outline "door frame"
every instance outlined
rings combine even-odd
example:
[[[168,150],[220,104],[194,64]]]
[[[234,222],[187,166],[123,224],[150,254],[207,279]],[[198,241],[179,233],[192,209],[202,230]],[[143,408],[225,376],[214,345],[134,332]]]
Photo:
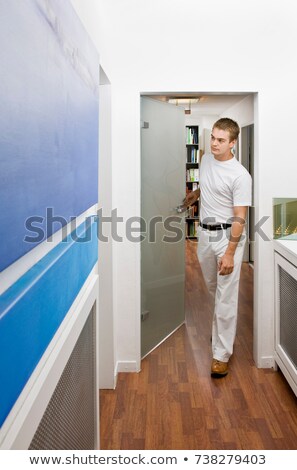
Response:
[[[104,236],[109,238],[110,242],[106,243],[98,241],[99,245],[99,254],[98,269],[100,281],[99,284],[99,325],[97,325],[99,338],[99,350],[100,362],[98,370],[99,384],[99,389],[114,389],[116,385],[116,375],[115,371],[116,365],[114,307],[114,271],[113,264],[114,242],[112,237],[110,224],[104,224]],[[113,176],[112,145],[111,138],[112,132],[111,99],[111,83],[103,68],[100,65],[99,76],[99,162],[98,168],[99,172],[98,178],[99,182],[98,187],[98,206],[102,212],[103,216],[109,216],[112,211],[112,200]]]
[[[254,136],[254,122],[249,122],[251,123],[241,126],[241,133],[240,131],[241,139],[241,162],[246,169],[250,172],[251,163],[247,147],[250,143],[250,136],[249,132],[252,125],[253,127],[253,138]],[[252,214],[254,203],[254,176],[250,173],[253,177],[252,203],[252,207],[248,211],[247,218],[246,231],[248,239],[248,242],[245,247],[244,256],[244,261],[248,262],[253,268],[253,262],[251,259],[251,253],[252,249],[250,244],[255,242],[251,240],[251,229],[250,225],[254,218]],[[254,165],[254,137],[252,142],[253,148],[253,167]],[[247,152],[243,155],[244,150]],[[252,231],[254,235],[254,231],[252,230]],[[254,251],[254,245],[253,248]]]
[[[224,91],[208,91],[199,92],[191,90],[187,91],[174,91],[176,95],[184,93],[188,93],[208,95],[212,96],[220,94],[221,95],[237,95],[244,94],[253,96],[253,122],[248,121],[241,124],[241,127],[252,124],[254,124],[254,169],[253,194],[254,216],[255,221],[259,220],[259,162],[259,134],[258,130],[259,124],[259,94],[258,90],[226,92]],[[254,267],[253,290],[253,357],[257,367],[263,367],[261,360],[261,343],[261,317],[260,312],[259,281],[259,257],[258,240],[256,236],[254,243]],[[172,92],[159,91],[139,92],[139,112],[140,110],[140,104],[141,96],[172,95]],[[139,179],[139,204],[140,206],[141,188],[141,179]],[[140,346],[139,348],[139,357],[137,361],[141,369],[141,361]],[[141,283],[139,280],[139,289],[138,298],[141,299]],[[139,326],[139,345],[140,343],[140,327],[140,314],[137,323]],[[141,270],[140,249],[139,252],[139,272],[141,275]],[[141,144],[139,147],[139,157],[141,161]],[[141,306],[139,303],[139,310],[141,313]]]

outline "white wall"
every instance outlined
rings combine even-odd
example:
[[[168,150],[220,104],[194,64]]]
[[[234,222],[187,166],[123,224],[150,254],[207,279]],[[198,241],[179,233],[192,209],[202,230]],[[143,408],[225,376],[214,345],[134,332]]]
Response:
[[[225,117],[225,116],[229,117],[237,122],[240,128],[254,123],[254,100],[258,98],[254,95],[249,95],[243,99],[238,103],[226,109],[219,117]],[[238,151],[239,155],[238,156],[241,162],[241,134],[239,134],[238,143]]]
[[[114,205],[124,218],[140,214],[140,117],[139,96],[141,92],[259,92],[256,107],[257,127],[255,131],[256,149],[256,219],[272,214],[272,197],[297,197],[296,184],[293,177],[297,171],[297,161],[294,145],[285,147],[286,136],[295,132],[287,123],[294,123],[297,106],[297,96],[295,89],[297,74],[295,45],[297,41],[297,32],[295,26],[295,3],[288,0],[278,2],[251,0],[247,1],[231,0],[209,2],[205,0],[100,0],[71,0],[85,22],[100,52],[101,63],[112,84],[113,168]],[[139,367],[140,265],[140,246],[125,241],[116,245],[115,295],[114,302],[117,327],[118,360],[131,369]],[[255,358],[259,366],[271,365],[273,324],[273,255],[271,243],[258,239],[255,257],[255,279],[258,287],[256,305],[258,328],[256,340]],[[268,235],[272,237],[272,218],[263,226]]]
[[[238,103],[224,110],[220,117],[226,116],[231,118],[238,122],[239,126],[242,127],[252,124],[254,121],[254,95],[249,95],[244,98]]]

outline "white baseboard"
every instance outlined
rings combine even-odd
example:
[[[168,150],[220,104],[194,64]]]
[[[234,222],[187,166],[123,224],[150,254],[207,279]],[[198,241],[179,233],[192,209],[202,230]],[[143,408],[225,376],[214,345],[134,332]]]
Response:
[[[120,372],[139,372],[140,370],[140,368],[137,361],[117,361],[115,372],[115,376],[117,377],[117,374]]]
[[[275,370],[277,369],[277,365],[273,356],[266,356],[262,357],[261,357],[258,365],[256,366],[259,368],[268,368],[266,369],[272,368]]]
[[[107,389],[115,389],[117,385],[118,375],[118,373],[123,373],[121,372],[128,373],[136,373],[140,372],[141,369],[139,361],[134,360],[136,361],[117,361],[114,371],[113,383],[110,381],[100,384],[100,389],[104,390]]]
[[[103,378],[99,378],[99,389],[102,390],[113,390],[116,388],[117,380],[117,373],[116,368],[113,373],[114,374],[109,374]]]

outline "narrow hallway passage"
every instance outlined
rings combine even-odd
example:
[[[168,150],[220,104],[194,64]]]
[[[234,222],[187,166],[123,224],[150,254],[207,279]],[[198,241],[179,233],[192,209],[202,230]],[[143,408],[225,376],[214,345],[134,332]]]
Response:
[[[243,264],[240,288],[238,330],[229,375],[223,379],[210,379],[211,347],[210,339],[211,329],[211,311],[208,294],[205,288],[196,255],[196,242],[188,240],[186,246],[186,323],[165,342],[142,361],[142,371],[138,374],[119,374],[117,390],[104,390],[100,391],[101,427],[101,449],[223,449],[263,449],[297,449],[297,399],[280,371],[256,369],[252,356],[253,330],[252,296],[253,284],[253,270],[247,263]]]

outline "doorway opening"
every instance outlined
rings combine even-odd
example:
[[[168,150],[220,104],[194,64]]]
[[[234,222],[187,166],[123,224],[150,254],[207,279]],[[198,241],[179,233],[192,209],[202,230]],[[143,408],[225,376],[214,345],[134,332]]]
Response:
[[[241,127],[241,162],[246,169],[248,170],[252,177],[252,181],[254,182],[254,123]],[[254,248],[255,232],[254,228],[255,224],[254,207],[254,190],[252,193],[253,198],[252,205],[248,211],[247,225],[248,241],[246,245],[243,260],[244,262],[248,262],[253,268],[254,264]]]
[[[254,105],[255,93],[181,93],[141,93],[141,120],[142,124],[141,139],[141,215],[148,225],[155,217],[161,222],[168,217],[181,217],[177,224],[183,235],[183,241],[175,244],[175,250],[169,245],[165,250],[162,235],[161,223],[156,223],[154,243],[142,243],[141,262],[141,352],[142,359],[163,342],[185,322],[185,311],[179,314],[180,306],[184,305],[184,291],[192,287],[185,285],[186,280],[185,269],[192,263],[193,249],[186,249],[186,245],[197,244],[196,230],[199,220],[199,214],[178,214],[187,191],[191,190],[194,184],[199,184],[199,163],[203,153],[210,153],[210,136],[213,123],[221,117],[229,117],[238,122],[241,130],[235,151],[235,156],[254,177],[254,136],[255,114]],[[254,266],[254,210],[249,208],[247,232],[249,236],[243,263]],[[186,140],[189,131],[192,136],[191,146]],[[250,296],[253,297],[253,278]],[[174,272],[177,263],[179,268]],[[190,171],[197,168],[198,172]],[[146,114],[148,107],[151,111]]]

